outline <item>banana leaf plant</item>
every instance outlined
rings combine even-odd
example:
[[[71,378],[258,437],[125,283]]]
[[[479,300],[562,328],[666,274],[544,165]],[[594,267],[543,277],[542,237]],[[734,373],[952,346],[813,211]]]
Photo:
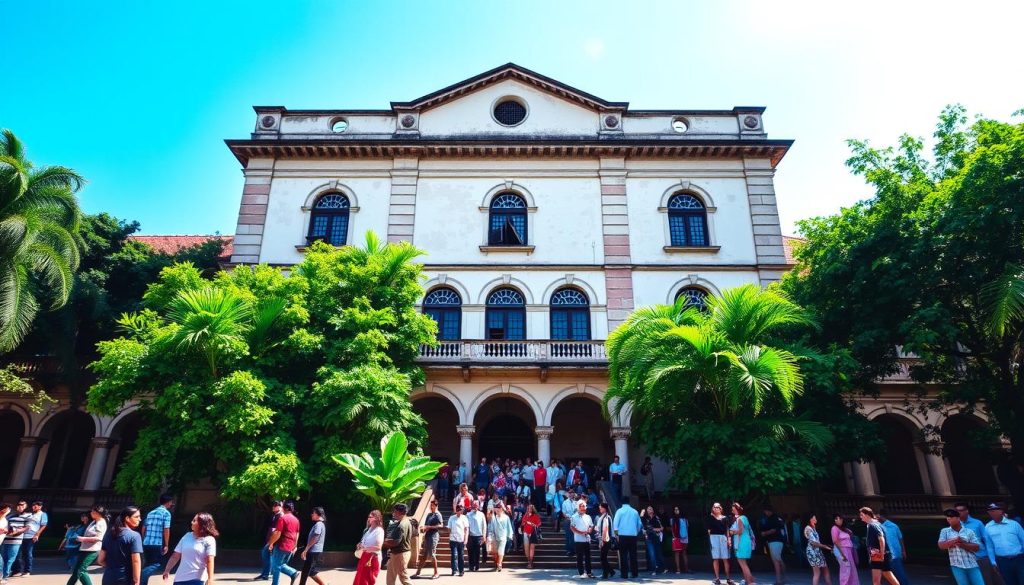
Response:
[[[381,441],[381,452],[379,458],[365,452],[361,454],[344,453],[333,456],[334,461],[353,474],[355,488],[369,499],[373,507],[382,511],[386,516],[395,504],[420,497],[428,481],[434,478],[443,464],[431,461],[429,457],[411,455],[408,451],[408,443],[405,434],[399,431],[385,436]]]

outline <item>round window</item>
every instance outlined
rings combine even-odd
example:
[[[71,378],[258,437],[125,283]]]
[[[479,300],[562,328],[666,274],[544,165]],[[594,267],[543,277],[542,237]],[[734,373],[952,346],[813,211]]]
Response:
[[[515,100],[507,99],[500,102],[495,106],[493,114],[495,119],[501,124],[507,126],[514,126],[519,124],[526,118],[527,112],[525,105]]]
[[[672,125],[673,130],[678,133],[684,133],[689,128],[685,120],[681,118],[677,118],[673,120]]]
[[[332,132],[337,133],[341,133],[346,131],[348,127],[348,121],[342,118],[336,120],[332,122],[331,128]]]

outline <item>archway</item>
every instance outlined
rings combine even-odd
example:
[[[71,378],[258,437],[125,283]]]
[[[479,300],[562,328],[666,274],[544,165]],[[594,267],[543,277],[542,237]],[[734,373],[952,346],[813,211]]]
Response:
[[[459,421],[458,412],[448,399],[435,395],[415,399],[413,403],[413,409],[424,418],[428,435],[427,442],[423,447],[425,454],[438,461],[444,461],[458,465],[459,449],[459,438],[457,432]]]
[[[993,451],[990,446],[986,447],[985,437],[979,432],[983,429],[983,423],[975,417],[967,414],[960,414],[949,417],[942,426],[941,435],[944,444],[943,454],[947,458],[957,494],[980,495],[999,494],[998,486],[993,467]]]
[[[42,435],[48,439],[45,459],[39,483],[40,487],[51,488],[79,488],[82,484],[85,467],[95,430],[95,423],[89,415],[79,410],[69,410],[57,414],[43,428]]]
[[[125,416],[115,427],[111,436],[116,442],[115,448],[116,452],[113,458],[113,464],[104,478],[104,485],[112,485],[116,479],[116,477],[129,453],[135,448],[140,432],[145,424],[144,418],[141,412],[135,411]]]
[[[475,419],[478,435],[476,461],[481,457],[487,457],[489,461],[496,457],[505,458],[517,458],[536,457],[537,444],[535,431],[536,427],[536,419],[530,407],[517,398],[503,396],[490,399],[478,409]]]
[[[886,453],[884,459],[876,462],[875,466],[880,491],[883,495],[894,494],[923,494],[924,490],[916,445],[919,441],[915,431],[908,420],[898,415],[882,414],[875,419],[886,445]]]
[[[583,460],[589,474],[597,465],[604,471],[614,455],[614,442],[610,435],[610,425],[604,417],[599,404],[592,398],[578,395],[563,399],[556,406],[551,418],[554,432],[551,438],[551,458],[565,462]]]
[[[24,435],[24,421],[18,413],[11,410],[2,410],[0,414],[0,485],[9,487],[21,444],[21,439]]]

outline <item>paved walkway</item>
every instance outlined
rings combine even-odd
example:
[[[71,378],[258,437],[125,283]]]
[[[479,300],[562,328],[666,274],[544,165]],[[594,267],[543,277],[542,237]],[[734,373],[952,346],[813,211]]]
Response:
[[[523,570],[505,569],[500,575],[489,568],[477,573],[467,573],[463,578],[451,577],[448,571],[442,570],[442,578],[437,580],[439,584],[458,585],[510,585],[533,582],[565,583],[578,582],[573,577],[576,571]],[[30,576],[9,579],[9,585],[64,585],[69,577],[60,559],[44,558],[36,560],[37,572]],[[955,585],[948,568],[909,566],[908,571],[912,585]],[[640,581],[653,584],[675,585],[710,585],[713,576],[709,573],[698,572],[690,575],[678,575],[670,574],[652,577],[642,572]],[[256,572],[256,568],[232,567],[217,567],[216,581],[220,583],[255,583],[251,579]],[[327,585],[351,585],[354,575],[354,570],[332,569],[320,572]],[[811,575],[809,570],[793,570],[786,579],[789,585],[811,585]],[[772,574],[756,573],[759,585],[771,585],[773,578]],[[100,585],[102,578],[101,569],[95,566],[90,573],[95,585]],[[861,585],[871,585],[870,576],[866,571],[861,571]],[[153,577],[148,585],[162,585],[162,581],[159,575]],[[383,570],[377,582],[381,585],[386,585],[386,576]],[[289,585],[288,577],[282,576],[281,585]],[[427,584],[430,580],[414,580],[415,583]],[[833,585],[838,583],[837,575],[833,574]],[[259,585],[269,585],[270,581],[259,581]],[[615,582],[622,583],[621,579],[615,578]],[[306,585],[316,585],[311,580]],[[580,582],[595,582],[590,579]]]

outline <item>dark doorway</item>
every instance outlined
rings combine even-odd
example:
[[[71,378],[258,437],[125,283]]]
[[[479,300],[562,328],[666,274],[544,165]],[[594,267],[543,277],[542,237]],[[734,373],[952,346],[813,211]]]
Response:
[[[490,460],[495,457],[508,458],[518,458],[535,457],[536,446],[533,429],[525,422],[517,416],[508,414],[499,414],[486,423],[480,434],[479,445],[479,451],[480,457],[486,457]]]
[[[987,436],[982,432],[983,422],[973,417],[961,414],[950,417],[942,426],[941,433],[944,444],[944,455],[948,459],[955,486],[955,494],[990,495],[999,493],[993,465],[993,449],[991,444],[985,445]]]
[[[916,450],[919,439],[911,428],[909,421],[896,415],[884,414],[875,419],[886,444],[885,460],[874,462],[880,490],[883,495],[902,494],[923,494],[924,490]]]
[[[9,410],[0,411],[0,486],[9,486],[24,433],[24,423],[22,417],[16,412]]]
[[[81,411],[71,410],[57,415],[49,424],[52,428],[46,457],[39,483],[40,487],[51,488],[81,488],[87,459],[95,429],[93,419]]]

